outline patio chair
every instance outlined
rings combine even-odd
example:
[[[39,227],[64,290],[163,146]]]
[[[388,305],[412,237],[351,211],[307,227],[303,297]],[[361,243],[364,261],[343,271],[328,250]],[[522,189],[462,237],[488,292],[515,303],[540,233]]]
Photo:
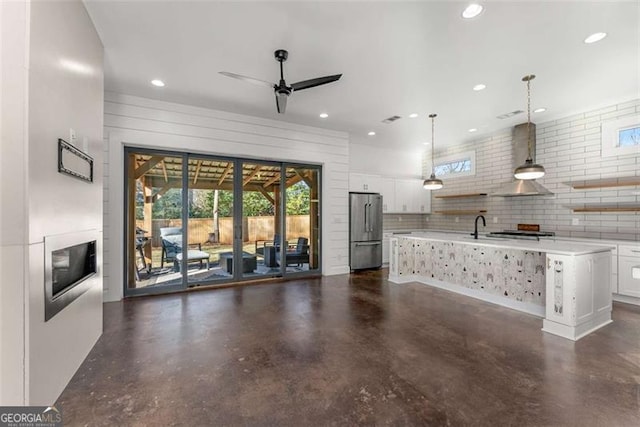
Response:
[[[286,266],[295,265],[300,266],[305,263],[309,263],[309,250],[308,239],[303,237],[297,238],[297,243],[294,248],[286,251]],[[276,258],[280,264],[280,253],[276,251]]]
[[[281,238],[279,234],[275,234],[273,240],[274,241],[270,241],[260,240],[255,241],[255,254],[264,257],[265,253],[265,248],[268,246],[273,246],[277,252],[279,250],[281,242]]]
[[[171,263],[175,263],[177,255],[182,253],[182,229],[179,227],[164,227],[160,229],[162,246],[161,263],[161,269],[163,268],[165,262]],[[202,249],[200,243],[189,246],[197,247],[200,252]]]

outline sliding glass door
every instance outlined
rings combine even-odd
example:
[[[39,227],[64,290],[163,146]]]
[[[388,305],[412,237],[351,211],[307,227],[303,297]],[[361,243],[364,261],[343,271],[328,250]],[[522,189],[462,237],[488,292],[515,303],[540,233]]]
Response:
[[[126,186],[126,203],[127,207],[125,216],[126,232],[125,240],[126,294],[134,294],[140,290],[159,289],[164,291],[184,288],[178,257],[181,253],[182,242],[183,186],[183,167],[186,156],[143,151],[135,152],[127,151],[125,159],[127,175]]]
[[[251,278],[274,277],[282,275],[280,266],[276,261],[276,255],[281,247],[281,240],[282,204],[280,187],[282,166],[278,163],[272,162],[242,161],[242,214],[241,218],[242,230],[242,278]]]
[[[215,284],[233,279],[234,239],[234,192],[235,160],[229,159],[189,155],[188,160],[187,227],[186,231],[188,240],[187,263],[184,271],[187,278],[187,286]]]
[[[285,243],[286,249],[282,254],[283,263],[286,273],[290,274],[319,270],[320,260],[320,220],[319,197],[320,193],[319,182],[320,168],[302,165],[285,165],[286,179],[284,183],[285,193]]]
[[[244,280],[320,273],[320,166],[296,165],[270,161],[260,161],[126,148],[125,153],[126,189],[125,206],[125,295],[136,295],[184,289],[192,286],[213,285]]]

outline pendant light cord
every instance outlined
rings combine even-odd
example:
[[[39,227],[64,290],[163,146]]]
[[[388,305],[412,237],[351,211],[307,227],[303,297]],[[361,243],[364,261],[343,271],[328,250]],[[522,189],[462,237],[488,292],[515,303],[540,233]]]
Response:
[[[431,117],[432,125],[432,173],[435,173],[435,151],[434,136],[435,130],[434,121],[435,117],[433,116]]]
[[[528,160],[532,160],[532,144],[530,132],[531,119],[531,115],[530,98],[531,98],[530,91],[530,84],[531,80],[535,78],[535,75],[526,75],[522,80],[527,82],[527,131],[528,153]]]
[[[530,159],[532,159],[531,152],[531,146],[530,125],[531,122],[530,117],[530,79],[528,79],[527,82],[527,108],[528,116],[527,127],[528,149],[528,155]]]
[[[435,130],[435,126],[434,121],[437,114],[430,114],[429,117],[431,118],[432,124],[432,144],[431,142],[432,148],[432,175],[435,175],[435,136],[434,138]]]

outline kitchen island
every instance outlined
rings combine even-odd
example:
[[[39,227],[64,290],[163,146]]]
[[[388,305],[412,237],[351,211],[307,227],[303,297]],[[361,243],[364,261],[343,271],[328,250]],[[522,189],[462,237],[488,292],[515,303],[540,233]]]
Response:
[[[578,339],[611,322],[612,299],[610,290],[612,246],[586,244],[548,240],[537,241],[487,238],[483,236],[476,240],[472,236],[450,233],[427,232],[422,234],[402,235],[390,239],[389,281],[396,283],[418,282],[452,291],[543,317],[543,331],[574,340]]]

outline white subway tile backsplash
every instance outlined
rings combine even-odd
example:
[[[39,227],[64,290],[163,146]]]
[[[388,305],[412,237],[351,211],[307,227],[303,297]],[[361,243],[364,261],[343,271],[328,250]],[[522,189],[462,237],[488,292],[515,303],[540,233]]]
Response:
[[[558,124],[562,124],[575,122],[585,118],[585,113],[579,113],[581,114],[577,114],[560,119],[556,120],[557,125]]]
[[[601,157],[600,129],[602,121],[631,114],[640,109],[640,99],[537,125],[537,161],[545,166],[547,173],[539,182],[556,194],[550,197],[521,197],[511,198],[489,197],[455,200],[432,199],[432,210],[457,209],[487,209],[487,232],[515,227],[519,223],[526,222],[539,223],[543,229],[554,231],[559,235],[616,239],[640,240],[640,215],[636,213],[613,214],[609,213],[576,214],[572,212],[570,206],[577,205],[620,202],[627,201],[640,202],[640,197],[630,192],[629,188],[609,188],[586,190],[574,190],[567,183],[571,181],[605,177],[640,176],[640,153],[636,156]],[[511,132],[506,131],[468,143],[445,149],[447,155],[476,149],[476,176],[470,178],[445,180],[445,188],[440,191],[446,194],[465,193],[478,190],[491,192],[512,179]],[[454,216],[431,214],[426,225],[432,229],[470,230],[473,226],[474,215],[460,216],[457,224]],[[425,174],[430,173],[430,159],[426,155],[423,161]],[[572,226],[572,218],[579,218],[581,224]],[[498,217],[497,225],[488,219]]]
[[[599,119],[602,114],[608,113],[617,110],[617,105],[613,105],[608,107],[584,113],[585,118],[586,117],[596,117]],[[637,103],[637,99],[636,101],[632,101]]]

